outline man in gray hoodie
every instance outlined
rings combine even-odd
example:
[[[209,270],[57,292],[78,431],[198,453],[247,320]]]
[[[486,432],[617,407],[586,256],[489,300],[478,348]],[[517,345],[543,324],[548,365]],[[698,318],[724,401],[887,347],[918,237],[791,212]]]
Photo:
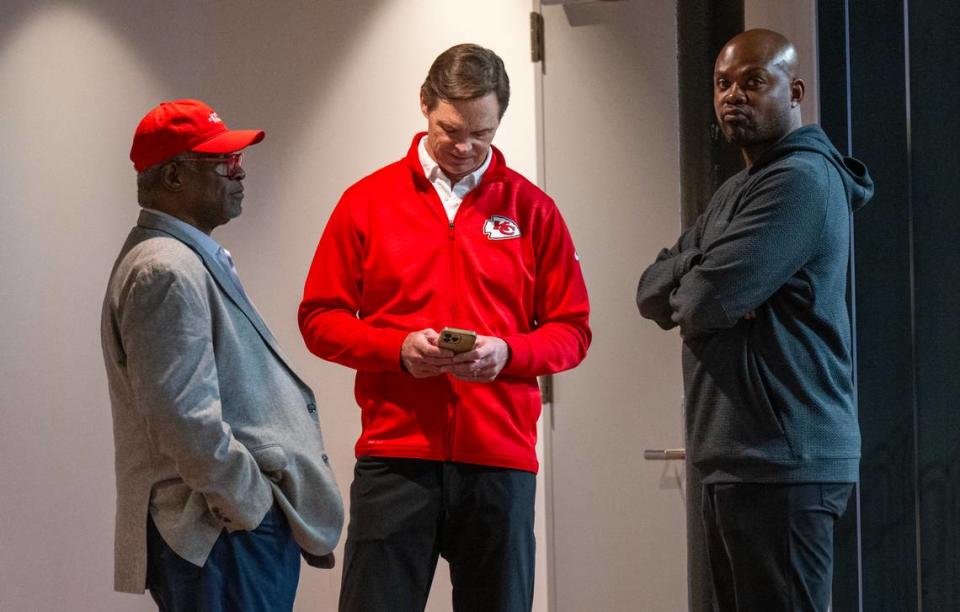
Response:
[[[851,247],[852,211],[869,201],[874,187],[862,163],[841,156],[818,126],[802,126],[799,105],[804,95],[804,82],[797,77],[797,53],[787,38],[768,30],[749,30],[728,41],[715,61],[714,103],[717,120],[727,139],[741,149],[747,167],[720,186],[705,212],[671,249],[664,249],[641,277],[637,298],[640,313],[666,330],[678,326],[682,335],[688,457],[703,478],[702,514],[717,608],[722,611],[828,610],[831,594],[834,522],[844,511],[859,469],[860,441],[853,384],[851,326],[846,300]]]

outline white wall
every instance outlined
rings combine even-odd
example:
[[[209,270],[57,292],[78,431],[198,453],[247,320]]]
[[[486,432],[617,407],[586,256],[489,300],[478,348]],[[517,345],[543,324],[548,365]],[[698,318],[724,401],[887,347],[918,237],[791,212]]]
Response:
[[[634,299],[638,277],[660,249],[673,243],[680,231],[680,184],[676,14],[673,2],[629,0],[542,7],[546,32],[546,70],[542,78],[545,186],[556,199],[573,231],[591,299],[593,340],[587,360],[573,371],[558,375],[549,436],[552,532],[552,603],[557,612],[678,612],[686,609],[685,504],[682,462],[643,461],[643,450],[683,447],[682,390],[679,335],[663,331],[638,315]]]
[[[804,124],[818,123],[819,119],[818,83],[819,77],[817,68],[818,60],[818,51],[816,25],[816,0],[744,0],[744,15],[745,29],[762,28],[770,29],[781,33],[794,43],[798,53],[798,76],[804,80],[806,87],[805,98],[801,106]]]
[[[162,99],[196,96],[212,104],[232,128],[265,128],[268,138],[245,156],[247,174],[244,216],[214,234],[233,252],[247,290],[303,376],[317,391],[324,431],[345,497],[352,477],[353,444],[359,431],[358,413],[352,397],[352,371],[314,359],[303,346],[294,319],[303,281],[319,234],[340,193],[355,180],[404,154],[414,132],[424,126],[416,97],[432,58],[452,44],[471,40],[493,48],[505,59],[514,94],[496,141],[512,166],[533,179],[536,172],[532,65],[529,60],[528,2],[520,0],[344,0],[285,2],[168,0],[63,2],[4,0],[0,37],[0,309],[0,611],[154,610],[149,598],[112,593],[113,450],[110,414],[98,336],[100,303],[111,264],[137,213],[134,172],[127,156],[133,131],[142,114]],[[304,570],[297,610],[333,610],[341,572]],[[430,610],[450,609],[445,567],[441,565]],[[537,609],[545,609],[542,564],[538,576]]]

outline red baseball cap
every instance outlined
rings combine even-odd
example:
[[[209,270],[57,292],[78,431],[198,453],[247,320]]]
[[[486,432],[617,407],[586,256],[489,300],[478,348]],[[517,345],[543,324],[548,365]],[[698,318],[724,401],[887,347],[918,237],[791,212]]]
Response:
[[[213,153],[232,153],[259,142],[266,136],[263,130],[230,130],[213,109],[202,101],[190,99],[163,102],[146,114],[136,129],[130,154],[131,159],[137,172],[141,172],[152,166],[184,152]]]

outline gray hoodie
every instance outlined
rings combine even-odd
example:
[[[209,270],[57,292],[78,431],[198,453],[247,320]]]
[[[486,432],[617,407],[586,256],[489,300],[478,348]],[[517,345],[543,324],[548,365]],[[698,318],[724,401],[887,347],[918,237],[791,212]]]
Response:
[[[841,156],[818,126],[806,126],[791,132],[760,155],[753,165],[727,180],[714,195],[706,211],[672,248],[663,250],[641,278],[636,298],[641,314],[668,329],[679,325],[683,346],[687,452],[706,484],[724,482],[852,482],[858,479],[860,440],[852,378],[851,333],[846,299],[852,213],[871,198],[874,186],[862,162]]]

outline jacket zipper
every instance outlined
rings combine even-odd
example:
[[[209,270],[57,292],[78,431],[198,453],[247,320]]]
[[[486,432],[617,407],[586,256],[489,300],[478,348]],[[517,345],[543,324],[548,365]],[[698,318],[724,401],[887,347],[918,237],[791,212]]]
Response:
[[[450,382],[452,393],[447,409],[448,413],[447,432],[447,451],[445,454],[448,461],[453,461],[453,453],[454,437],[456,426],[456,406],[457,396],[454,388],[454,381],[452,375],[447,375]],[[454,220],[449,220],[447,229],[448,241],[448,253],[450,265],[450,290],[448,295],[453,296],[458,295],[456,284],[455,232]],[[452,300],[450,309],[451,319],[451,325],[455,318],[455,304]]]

